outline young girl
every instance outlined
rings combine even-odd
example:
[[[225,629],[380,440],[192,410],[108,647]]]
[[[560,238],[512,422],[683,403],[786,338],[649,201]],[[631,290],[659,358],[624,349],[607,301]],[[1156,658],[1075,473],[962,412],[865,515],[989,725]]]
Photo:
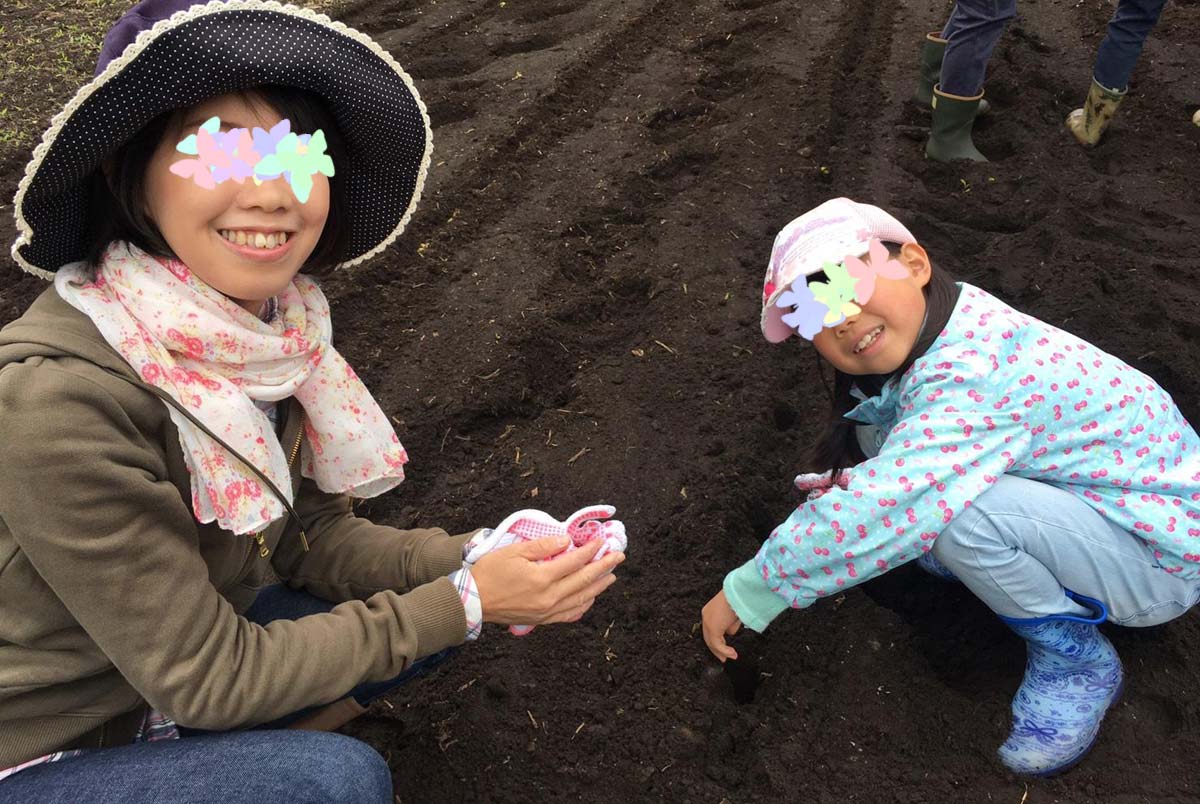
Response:
[[[623,534],[608,508],[587,510],[568,524],[533,515],[535,530],[450,536],[438,529],[399,531],[354,517],[349,496],[375,496],[400,484],[407,457],[383,411],[331,343],[329,306],[309,273],[358,263],[392,243],[412,215],[431,158],[428,118],[407,74],[369,38],[306,9],[248,0],[189,6],[182,0],[146,0],[122,18],[107,37],[94,77],[54,119],[17,190],[15,259],[25,269],[54,281],[22,317],[0,331],[0,733],[0,797],[7,801],[254,801],[391,802],[391,774],[379,754],[346,736],[295,729],[333,729],[363,710],[364,703],[440,660],[488,621],[528,625],[578,619],[612,580],[620,549],[588,562]],[[540,563],[569,545],[568,533],[584,545],[554,562]]]
[[[879,208],[839,197],[790,222],[775,240],[764,292],[762,330],[769,341],[779,342],[798,332],[837,372],[832,424],[813,454],[818,469],[828,470],[819,485],[808,475],[796,481],[813,492],[769,537],[754,559],[726,575],[722,590],[703,608],[703,632],[709,648],[722,662],[737,655],[724,639],[744,625],[761,632],[785,607],[801,608],[933,551],[927,568],[958,577],[1028,643],[1027,672],[1014,700],[1012,731],[998,752],[1005,765],[1020,774],[1049,774],[1080,760],[1097,736],[1101,720],[1121,689],[1124,673],[1113,647],[1096,627],[1107,619],[1125,626],[1152,626],[1180,616],[1200,598],[1200,441],[1165,391],[1137,370],[1062,330],[1014,310],[981,289],[951,282],[902,224]]]

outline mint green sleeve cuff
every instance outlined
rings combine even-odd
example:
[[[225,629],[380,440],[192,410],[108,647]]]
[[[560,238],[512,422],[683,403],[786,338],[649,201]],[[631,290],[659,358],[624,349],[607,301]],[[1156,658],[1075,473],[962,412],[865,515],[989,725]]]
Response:
[[[745,626],[756,632],[763,632],[771,621],[789,606],[783,597],[771,591],[763,581],[753,559],[728,573],[724,580],[723,590],[730,605]]]

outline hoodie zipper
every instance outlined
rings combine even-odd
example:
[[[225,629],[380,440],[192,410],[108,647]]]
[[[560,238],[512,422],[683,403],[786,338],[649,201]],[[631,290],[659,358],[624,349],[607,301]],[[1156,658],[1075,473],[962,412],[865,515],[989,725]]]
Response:
[[[289,474],[290,481],[290,470],[299,453],[304,432],[304,412],[303,408],[299,408],[298,417],[299,425],[296,439],[288,462]],[[305,531],[303,522],[297,517],[298,530],[304,552],[308,552],[310,548]]]
[[[299,412],[299,426],[296,438],[287,463],[289,475],[300,449],[304,431],[303,408]],[[249,534],[251,540],[259,545],[259,557],[266,558],[271,553],[270,548],[265,545],[265,538],[260,530]],[[302,527],[299,534],[307,552],[308,543]]]

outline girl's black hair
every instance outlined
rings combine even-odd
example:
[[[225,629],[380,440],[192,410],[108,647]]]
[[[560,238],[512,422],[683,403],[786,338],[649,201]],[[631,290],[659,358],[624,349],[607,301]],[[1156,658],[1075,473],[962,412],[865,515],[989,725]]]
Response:
[[[868,397],[877,395],[889,380],[903,375],[929,348],[945,327],[957,302],[960,289],[951,276],[932,263],[930,281],[923,288],[926,304],[925,321],[912,350],[902,365],[890,373],[882,375],[850,375],[835,369],[831,416],[824,433],[814,444],[808,456],[808,461],[813,471],[830,471],[834,479],[845,469],[862,461],[865,457],[859,447],[855,429],[857,423],[844,417],[858,402],[850,392],[855,385]],[[901,245],[893,243],[886,243],[890,256],[898,256]]]
[[[166,258],[176,258],[157,226],[145,213],[145,170],[167,129],[184,109],[166,111],[155,118],[111,154],[109,176],[99,167],[90,176],[91,196],[86,262],[94,275],[109,244],[117,239],[129,242],[150,254]],[[342,260],[350,235],[345,186],[348,169],[344,139],[334,117],[323,98],[309,91],[287,86],[263,85],[240,92],[252,106],[260,101],[291,122],[291,131],[299,133],[325,132],[327,151],[335,165],[335,175],[329,179],[330,193],[329,213],[320,238],[301,270],[320,276]]]

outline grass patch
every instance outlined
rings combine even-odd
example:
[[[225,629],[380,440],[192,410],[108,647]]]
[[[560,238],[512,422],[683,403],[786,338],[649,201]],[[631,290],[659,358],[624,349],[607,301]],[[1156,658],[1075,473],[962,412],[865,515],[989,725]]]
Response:
[[[0,163],[29,155],[54,116],[81,86],[91,79],[104,36],[114,23],[134,4],[133,0],[4,0],[0,6],[0,80]],[[293,0],[294,4],[313,9],[334,17],[349,4],[348,0]]]

